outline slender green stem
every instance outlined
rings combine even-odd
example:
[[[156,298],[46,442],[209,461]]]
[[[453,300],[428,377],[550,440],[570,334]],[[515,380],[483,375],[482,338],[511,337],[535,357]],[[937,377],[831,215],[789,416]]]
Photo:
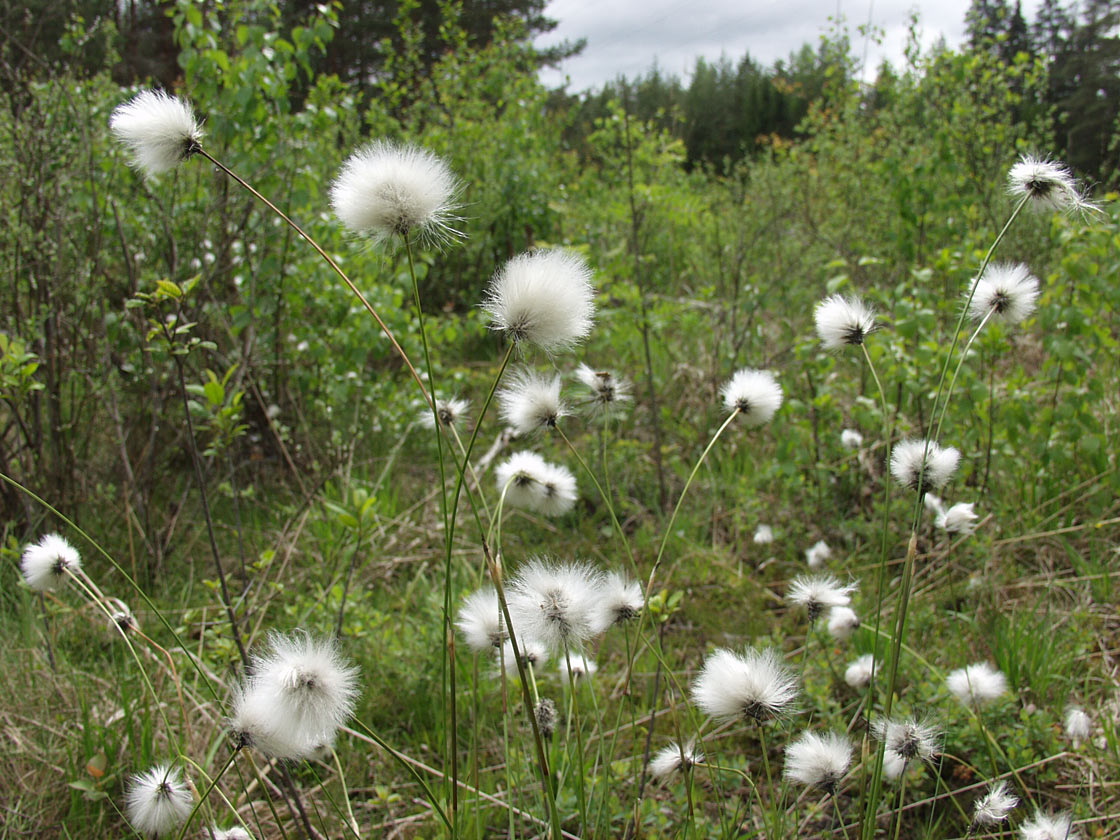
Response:
[[[967,341],[959,356],[937,418],[932,438],[935,442],[939,437],[946,411],[950,400],[954,391],[958,376],[963,365],[968,356],[969,350],[981,331],[996,311],[990,307]]]
[[[183,825],[178,835],[178,840],[183,840],[185,837],[195,816],[198,811],[206,801],[211,793],[215,788],[217,784],[233,763],[241,749],[241,745],[237,745],[231,752],[229,757],[217,774],[210,780],[206,789],[195,804]]]
[[[332,756],[339,778],[342,789],[349,824],[352,832],[356,838],[360,838],[360,831],[358,822],[355,818],[346,781],[344,772],[337,751],[332,748]]]
[[[564,651],[571,697],[571,714],[569,722],[574,725],[576,736],[577,759],[576,763],[577,793],[580,815],[580,832],[586,831],[587,819],[587,809],[584,776],[584,750],[576,678],[572,668],[569,648],[565,645]]]

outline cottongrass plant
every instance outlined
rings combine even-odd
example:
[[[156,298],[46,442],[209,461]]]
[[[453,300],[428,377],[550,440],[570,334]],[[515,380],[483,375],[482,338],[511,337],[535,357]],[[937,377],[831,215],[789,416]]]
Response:
[[[995,263],[987,267],[984,273],[975,279],[967,295],[969,316],[981,325],[991,319],[1010,324],[1019,324],[1033,313],[1040,293],[1038,280],[1032,275],[1025,264]],[[963,354],[967,355],[967,347]]]
[[[846,297],[836,294],[828,297],[818,303],[814,312],[816,331],[823,345],[830,350],[838,351],[850,346],[861,345],[872,331],[876,328],[875,312],[856,297]]]
[[[804,551],[807,565],[810,569],[814,569],[818,568],[831,557],[832,551],[829,545],[823,540],[819,540]]]
[[[751,427],[764,425],[772,419],[783,402],[783,392],[774,375],[768,371],[749,369],[743,369],[736,372],[732,377],[721,389],[721,395],[726,409],[741,417],[746,424]]]
[[[194,800],[191,792],[184,780],[180,769],[164,764],[154,767],[143,773],[135,775],[130,779],[126,797],[126,815],[132,826],[141,834],[156,838],[170,836],[190,817]]]
[[[31,589],[41,592],[54,590],[68,575],[78,573],[81,568],[81,560],[79,552],[67,540],[55,533],[44,535],[38,542],[26,546],[21,555],[21,571],[25,581]]]
[[[651,760],[649,768],[651,774],[654,778],[663,780],[678,772],[688,773],[693,766],[704,763],[704,756],[693,741],[683,744],[672,741],[656,753]]]
[[[747,719],[759,724],[789,715],[794,711],[799,692],[794,674],[783,662],[779,654],[772,647],[761,650],[748,649],[742,655],[726,649],[718,649],[708,656],[693,683],[691,694],[694,703],[706,714],[720,721],[727,721]]]
[[[1073,825],[1072,817],[1066,813],[1049,814],[1038,809],[1032,818],[1019,827],[1021,840],[1081,840],[1081,834]]]
[[[608,370],[596,370],[581,362],[574,373],[575,377],[585,390],[581,403],[591,418],[598,421],[614,420],[624,414],[633,399],[630,392],[630,383],[625,379]]]
[[[876,673],[877,665],[873,654],[869,653],[862,655],[848,665],[844,673],[844,680],[847,685],[855,689],[860,689],[869,685]]]
[[[1007,693],[1007,683],[1005,675],[986,662],[981,662],[954,670],[947,676],[946,684],[950,692],[963,703],[971,705],[978,705],[991,702]]]
[[[843,641],[849,639],[860,626],[860,619],[854,610],[847,606],[837,606],[830,609],[828,614],[827,627],[829,634],[838,640]]]
[[[812,732],[805,732],[786,747],[785,778],[832,794],[846,774],[851,764],[853,745],[846,736],[833,732],[822,735]]]
[[[200,152],[204,133],[189,104],[179,98],[158,90],[144,90],[127,102],[117,107],[111,115],[110,130],[129,150],[133,163],[146,177],[155,178],[174,170],[177,166]]]
[[[1010,813],[1019,803],[1019,799],[1010,790],[1007,781],[999,781],[991,786],[985,794],[975,801],[972,819],[969,830],[970,835],[976,833],[979,829],[998,827],[1008,820]]]
[[[954,447],[942,447],[933,441],[916,439],[909,439],[896,444],[891,454],[890,465],[890,473],[901,487],[922,493],[930,489],[940,490],[947,484],[957,469],[960,459],[960,452]]]
[[[951,534],[959,534],[963,536],[970,535],[976,531],[978,517],[974,511],[975,503],[957,503],[937,513],[935,520],[936,527]]]
[[[511,375],[509,383],[497,392],[500,416],[518,435],[528,436],[555,427],[560,419],[571,414],[567,404],[561,397],[561,379],[559,375],[539,374],[527,369]]]
[[[842,585],[834,576],[799,576],[793,580],[785,597],[791,604],[806,607],[810,623],[814,622],[826,608],[847,607],[851,602],[851,594],[856,588],[854,584]]]

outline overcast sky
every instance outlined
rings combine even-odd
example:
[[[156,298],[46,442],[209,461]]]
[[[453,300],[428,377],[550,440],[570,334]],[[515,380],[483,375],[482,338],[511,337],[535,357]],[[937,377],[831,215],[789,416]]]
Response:
[[[684,76],[693,68],[697,55],[716,60],[724,52],[734,61],[746,53],[767,66],[807,43],[816,44],[820,35],[830,27],[829,17],[843,16],[851,32],[855,55],[862,56],[866,45],[857,28],[869,19],[883,30],[882,44],[866,43],[869,79],[884,56],[897,63],[903,55],[910,9],[919,10],[923,44],[928,47],[943,35],[950,47],[960,44],[964,36],[964,18],[970,0],[550,0],[546,14],[560,22],[556,30],[536,40],[539,46],[585,37],[588,43],[582,54],[563,63],[559,71],[545,70],[541,78],[548,86],[559,86],[569,79],[569,93],[595,87],[622,74],[633,77],[649,70],[655,58],[664,72]],[[1024,14],[1030,19],[1038,0],[1023,2]]]

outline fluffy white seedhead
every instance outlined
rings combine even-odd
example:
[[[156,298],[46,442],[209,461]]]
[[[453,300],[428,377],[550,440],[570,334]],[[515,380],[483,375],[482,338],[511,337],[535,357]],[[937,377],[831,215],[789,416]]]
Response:
[[[546,462],[544,473],[535,486],[537,498],[536,510],[545,516],[554,517],[568,513],[574,506],[578,498],[577,482],[573,473],[565,466]]]
[[[934,442],[918,439],[908,439],[896,444],[892,451],[890,466],[891,474],[899,484],[905,488],[924,491],[943,488],[952,476],[959,464],[960,454],[956,448],[950,447],[943,448]]]
[[[1006,821],[1010,813],[1019,803],[1019,799],[1010,792],[1008,782],[1000,781],[990,787],[987,793],[975,801],[972,823],[974,827],[992,826],[999,825]]]
[[[572,563],[566,564],[539,558],[526,563],[510,582],[507,603],[519,640],[522,635],[540,641],[553,651],[576,649],[598,632],[600,594],[602,583],[602,575],[586,564]]]
[[[482,306],[491,318],[491,328],[506,333],[513,341],[533,343],[548,353],[565,350],[582,341],[589,333],[593,324],[595,291],[592,282],[592,273],[584,258],[575,253],[559,249],[543,249],[529,252],[513,258],[500,269],[490,283]]]
[[[852,744],[846,736],[833,732],[822,735],[806,731],[786,748],[785,777],[811,787],[815,787],[831,793],[846,773],[851,763]]]
[[[517,452],[497,466],[495,473],[499,493],[505,492],[505,502],[514,506],[538,512],[548,516],[560,516],[571,510],[578,498],[578,490],[575,476],[564,466],[552,464],[532,452]]]
[[[858,689],[867,686],[871,681],[876,671],[876,664],[872,654],[863,654],[847,666],[844,676],[845,683],[851,687]]]
[[[33,589],[40,591],[51,591],[65,578],[68,571],[76,573],[81,567],[80,555],[77,550],[58,534],[53,533],[44,536],[36,543],[26,546],[21,557],[21,569],[25,582]]]
[[[463,422],[470,407],[469,400],[456,398],[445,399],[436,399],[436,412],[441,426],[450,428]],[[436,423],[431,407],[425,402],[420,412],[419,419],[426,428],[434,428]]]
[[[753,535],[753,543],[760,545],[765,545],[774,542],[774,533],[772,527],[767,524],[759,524]]]
[[[130,151],[133,165],[142,170],[146,176],[153,177],[166,173],[201,150],[202,130],[194,115],[190,105],[178,98],[157,90],[145,90],[114,110],[110,119],[110,130]]]
[[[782,662],[778,653],[770,648],[759,651],[748,649],[742,656],[726,649],[718,649],[708,656],[692,687],[692,699],[703,712],[717,719],[730,720],[746,718],[759,723],[782,716],[792,711],[798,692],[794,675]]]
[[[581,362],[575,373],[576,378],[587,390],[581,402],[589,415],[596,419],[611,419],[625,412],[632,399],[630,392],[630,382],[609,371],[596,370]]]
[[[644,606],[644,595],[640,584],[617,572],[608,572],[602,579],[596,624],[596,629],[601,632],[617,624],[622,624],[639,616]]]
[[[895,753],[885,751],[884,755],[883,766],[884,776],[889,782],[897,781],[903,774],[908,766],[907,762]]]
[[[874,311],[868,307],[857,297],[844,297],[838,294],[834,294],[819,302],[814,310],[814,317],[817,334],[825,348],[831,350],[841,350],[847,346],[860,345],[875,328],[876,324]]]
[[[252,835],[242,827],[232,827],[228,829],[221,829],[216,826],[211,826],[209,830],[209,834],[204,836],[209,839],[212,834],[212,840],[253,840]]]
[[[1066,711],[1064,722],[1065,735],[1075,743],[1086,740],[1091,736],[1092,723],[1090,718],[1080,707],[1072,706]]]
[[[812,577],[800,575],[792,582],[786,596],[791,603],[807,608],[810,621],[814,621],[825,608],[847,606],[851,603],[851,594],[856,588],[855,584],[841,585],[835,577],[829,575]]]
[[[470,647],[477,652],[484,652],[500,646],[508,637],[501,614],[497,594],[493,587],[488,586],[474,592],[467,596],[460,609],[455,623]]]
[[[932,493],[926,493],[923,497],[923,504],[926,510],[932,515],[936,517],[941,516],[945,513],[946,509],[942,499],[938,496]]]
[[[126,814],[130,823],[140,834],[157,837],[168,835],[175,831],[190,815],[194,799],[182,776],[181,771],[168,765],[158,765],[145,772],[131,777],[126,795]]]
[[[1003,674],[986,662],[973,664],[953,671],[947,676],[947,686],[950,692],[962,702],[979,704],[996,699],[1007,692],[1007,681]]]
[[[941,733],[937,728],[911,718],[902,720],[894,719],[877,720],[873,727],[874,736],[885,743],[886,752],[895,754],[906,762],[917,760],[929,762],[933,761],[940,751],[941,741]]]
[[[591,659],[581,654],[569,654],[569,657],[558,659],[558,669],[566,684],[569,680],[576,681],[593,676],[598,668],[597,664]]]
[[[1037,810],[1033,818],[1019,826],[1021,840],[1081,840],[1081,835],[1074,827],[1070,815],[1066,813],[1051,815]]]
[[[964,535],[972,534],[976,528],[977,516],[974,511],[974,503],[957,503],[937,514],[935,521],[935,526],[949,533],[956,533]]]
[[[1097,211],[1097,207],[1086,199],[1068,168],[1059,162],[1046,160],[1032,155],[1022,155],[1020,159],[1010,170],[1008,176],[1008,189],[1011,194],[1018,197],[1027,197],[1032,205],[1040,209],[1067,211]]]
[[[510,376],[510,383],[497,392],[500,414],[503,420],[520,435],[527,435],[555,427],[559,419],[569,414],[567,406],[561,398],[561,380],[559,374],[550,377],[539,375],[527,369]]]
[[[535,667],[542,665],[548,661],[550,652],[547,646],[541,641],[518,632],[517,641],[518,649],[522,662]],[[496,656],[500,670],[503,663],[508,671],[516,671],[516,666],[512,641],[506,640]]]
[[[767,371],[748,369],[741,369],[722,387],[721,392],[725,407],[730,411],[738,411],[749,427],[760,426],[770,421],[782,403],[783,393],[773,374]]]
[[[1040,292],[1039,282],[1024,264],[999,263],[990,265],[981,276],[974,280],[970,289],[969,316],[978,322],[988,317],[1011,324],[1021,323],[1034,312]]]
[[[857,614],[850,607],[844,606],[830,608],[828,615],[827,628],[829,633],[838,640],[847,640],[860,627],[860,620]]]
[[[458,182],[445,162],[436,155],[412,145],[401,145],[380,139],[360,149],[348,158],[330,190],[332,209],[345,226],[354,232],[382,241],[398,236],[404,237],[414,232],[429,243],[441,243],[463,236],[454,226],[458,220],[454,213]]]
[[[863,445],[863,437],[861,433],[855,429],[846,428],[841,433],[841,445],[847,449],[857,450]]]
[[[821,566],[825,561],[831,557],[831,549],[824,540],[819,540],[804,552],[809,568],[815,569]]]
[[[704,761],[703,753],[698,750],[693,742],[682,745],[675,742],[671,742],[658,751],[650,762],[649,769],[652,776],[657,779],[663,779],[678,771],[688,771],[691,767]]]
[[[357,683],[358,669],[345,661],[333,641],[315,638],[304,632],[290,635],[271,634],[267,651],[253,657],[249,676],[234,699],[231,727],[241,742],[254,747],[270,757],[300,759],[313,755],[324,745],[333,744],[337,730],[351,716],[358,692]]]

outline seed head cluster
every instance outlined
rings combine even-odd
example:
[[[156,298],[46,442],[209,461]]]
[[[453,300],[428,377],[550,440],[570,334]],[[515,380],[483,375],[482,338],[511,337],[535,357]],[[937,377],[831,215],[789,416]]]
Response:
[[[876,322],[874,311],[868,307],[857,297],[844,297],[836,293],[817,303],[814,313],[814,317],[817,334],[825,348],[831,350],[841,350],[846,347],[860,345],[875,328]]]
[[[79,553],[69,542],[57,534],[53,533],[44,536],[36,543],[26,546],[21,556],[21,570],[25,581],[30,588],[39,591],[51,591],[66,577],[67,573],[77,573],[81,567],[81,561]]]
[[[692,687],[692,699],[703,712],[719,720],[749,719],[759,724],[783,716],[793,711],[798,692],[796,680],[789,668],[782,663],[780,655],[772,648],[760,650],[748,649],[741,655],[726,649],[718,649],[708,656]]]
[[[1011,324],[1021,323],[1033,313],[1040,293],[1039,282],[1030,272],[1027,266],[1022,264],[998,263],[988,266],[984,273],[973,281],[969,294],[968,315],[977,322],[989,318]]]
[[[743,369],[736,372],[733,376],[720,390],[726,410],[739,413],[748,426],[760,426],[770,421],[782,404],[783,392],[775,377],[770,372],[752,369]]]
[[[158,90],[144,90],[114,110],[110,119],[110,130],[129,150],[133,164],[148,177],[153,178],[171,171],[181,163],[200,151],[203,133],[190,105],[179,98]]]
[[[891,474],[902,487],[917,491],[939,490],[950,480],[958,465],[960,458],[960,452],[954,447],[941,447],[935,442],[918,439],[909,439],[896,444],[891,454],[890,467]]]
[[[131,777],[126,794],[126,814],[130,823],[140,834],[158,837],[169,835],[181,826],[192,810],[193,796],[184,781],[180,769],[166,765],[158,765],[145,772]]]
[[[845,736],[831,731],[823,735],[806,731],[787,747],[784,775],[791,780],[832,793],[849,769],[853,747],[851,741]]]

